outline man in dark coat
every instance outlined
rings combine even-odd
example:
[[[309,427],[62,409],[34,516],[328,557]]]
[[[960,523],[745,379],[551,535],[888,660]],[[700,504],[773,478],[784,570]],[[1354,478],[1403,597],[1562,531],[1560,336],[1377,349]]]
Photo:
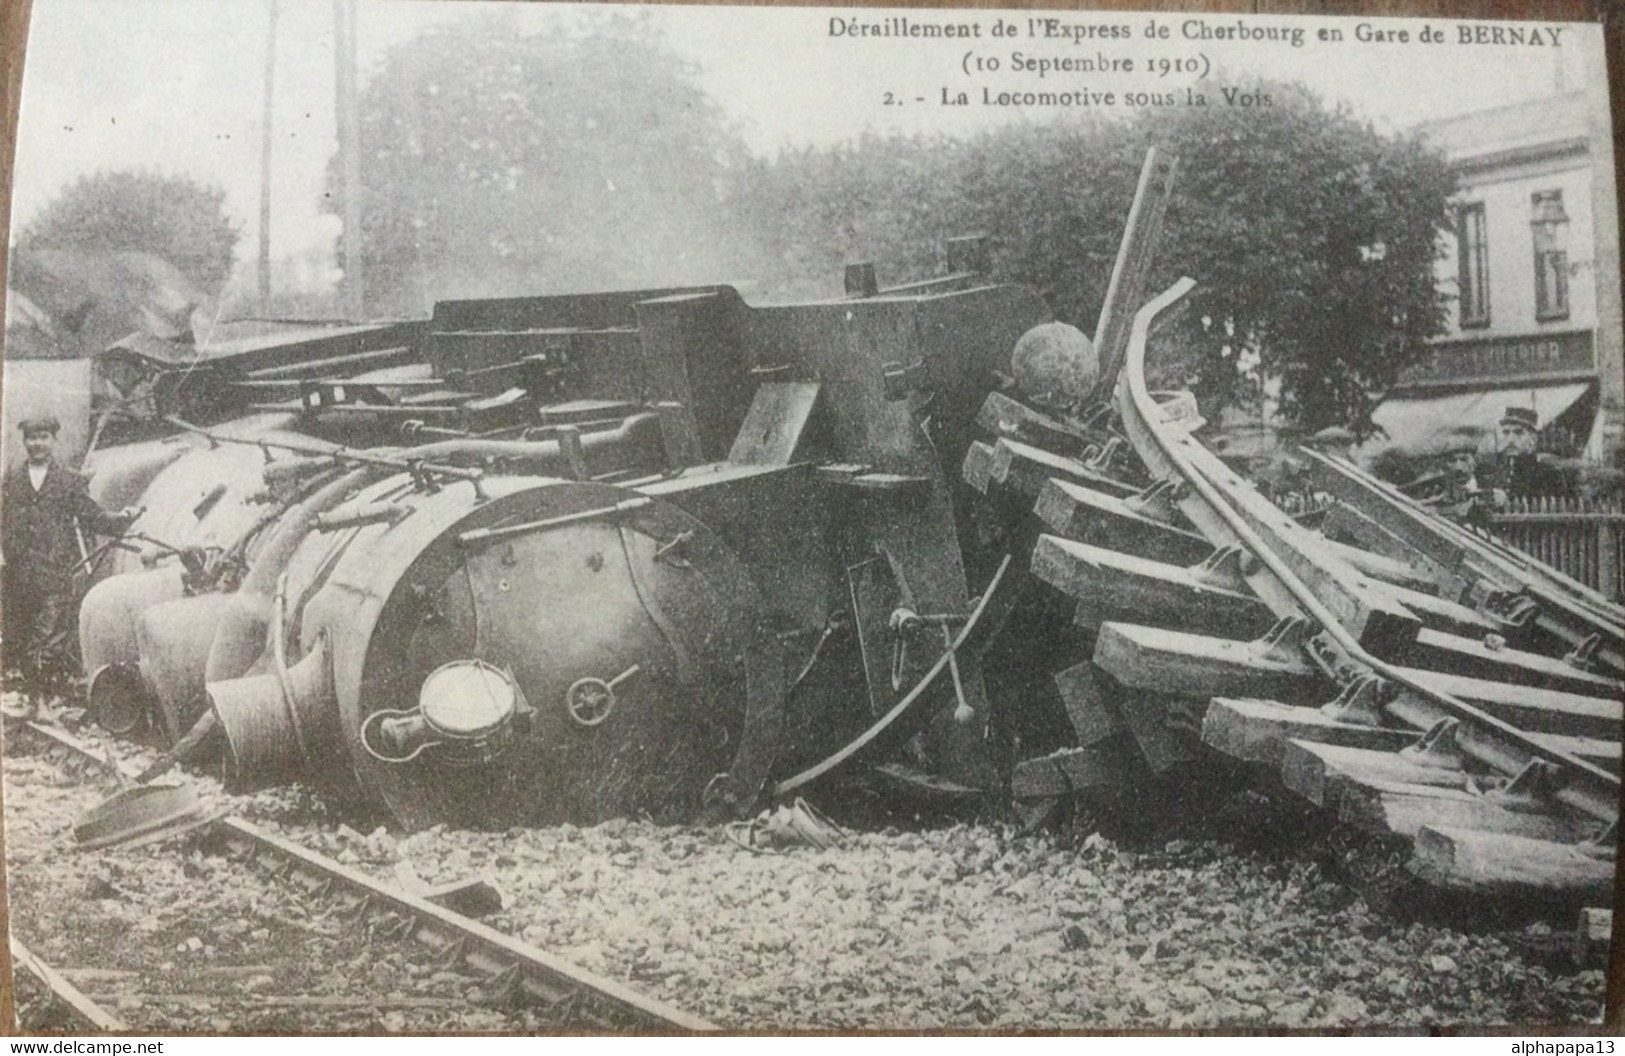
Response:
[[[27,459],[9,468],[0,482],[0,540],[4,553],[4,603],[9,638],[6,642],[6,666],[19,668],[32,692],[48,691],[55,680],[69,673],[70,642],[76,620],[75,573],[96,533],[115,535],[125,530],[133,519],[132,512],[107,513],[89,495],[83,478],[53,458],[59,423],[52,417],[26,419],[21,425]]]
[[[1500,451],[1491,477],[1496,505],[1503,508],[1509,500],[1568,495],[1570,487],[1561,469],[1541,459],[1536,450],[1538,418],[1533,408],[1508,407],[1499,424]]]

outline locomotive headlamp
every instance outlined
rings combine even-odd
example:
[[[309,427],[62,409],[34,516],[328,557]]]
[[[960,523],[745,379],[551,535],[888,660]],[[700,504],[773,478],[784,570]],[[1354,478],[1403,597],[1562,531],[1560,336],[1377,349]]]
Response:
[[[411,761],[428,748],[442,746],[448,761],[460,765],[477,765],[491,762],[500,754],[510,740],[512,719],[521,708],[522,696],[510,673],[479,660],[459,660],[444,665],[432,672],[421,685],[418,708],[408,711],[381,711],[373,714],[361,725],[361,741],[368,752],[382,761],[396,763]]]

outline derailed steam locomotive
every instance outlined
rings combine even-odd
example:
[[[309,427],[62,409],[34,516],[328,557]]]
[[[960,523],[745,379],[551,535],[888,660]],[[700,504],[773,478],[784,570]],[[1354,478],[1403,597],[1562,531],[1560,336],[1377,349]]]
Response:
[[[1021,336],[1050,315],[1034,290],[988,282],[981,242],[950,242],[946,277],[882,292],[870,266],[849,267],[845,299],[756,308],[729,286],[440,303],[428,323],[373,327],[179,363],[129,349],[104,356],[98,375],[114,445],[92,454],[92,491],[105,503],[145,507],[136,528],[146,545],[111,549],[80,613],[91,713],[106,728],[156,733],[176,753],[218,751],[233,790],[297,781],[383,806],[407,827],[587,822],[639,812],[666,820],[750,810],[771,782],[787,790],[850,761],[884,762],[906,747],[911,763],[956,788],[996,787],[980,658],[1007,605],[1007,567],[965,543],[976,535],[957,475],[980,406]]]

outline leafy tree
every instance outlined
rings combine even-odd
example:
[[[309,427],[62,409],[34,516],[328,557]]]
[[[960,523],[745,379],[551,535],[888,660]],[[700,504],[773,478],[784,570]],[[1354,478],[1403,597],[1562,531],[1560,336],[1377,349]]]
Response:
[[[579,34],[562,17],[545,32],[521,33],[511,17],[499,15],[438,28],[393,50],[360,98],[360,233],[368,312],[418,312],[438,298],[715,280],[726,275],[734,259],[720,195],[721,182],[744,153],[681,59],[638,16],[619,16]],[[330,188],[342,193],[342,166],[337,158],[329,168]],[[342,199],[337,192],[328,198],[336,212]]]
[[[1279,380],[1282,415],[1311,430],[1333,423],[1367,424],[1372,401],[1444,326],[1444,302],[1434,285],[1433,265],[1454,182],[1442,160],[1413,139],[1384,137],[1342,108],[1330,108],[1298,86],[1264,82],[1242,87],[1251,96],[1269,95],[1270,106],[1225,106],[1215,90],[1213,106],[1152,109],[1120,122],[1088,121],[1007,127],[964,142],[893,137],[864,139],[855,145],[789,154],[758,164],[737,189],[736,207],[778,252],[769,262],[780,284],[793,287],[798,268],[836,275],[842,258],[902,263],[904,272],[930,273],[942,237],[979,231],[991,236],[998,275],[1037,286],[1061,318],[1093,331],[1145,149],[1153,144],[1180,157],[1180,166],[1151,281],[1156,289],[1185,274],[1198,280],[1179,345],[1199,397],[1211,409],[1256,394],[1260,373]]]
[[[1446,298],[1436,288],[1434,270],[1440,235],[1448,226],[1454,179],[1441,156],[1414,137],[1384,137],[1343,107],[1329,108],[1300,86],[1265,82],[1243,86],[1242,91],[1271,100],[1269,106],[1189,108],[1147,114],[1135,130],[1144,142],[1162,143],[1181,158],[1175,193],[1164,226],[1166,245],[1157,274],[1165,282],[1182,272],[1198,280],[1185,332],[1204,352],[1198,390],[1221,399],[1231,397],[1255,354],[1258,375],[1280,379],[1280,414],[1310,430],[1336,423],[1365,428],[1374,402],[1404,368],[1424,356],[1426,339],[1445,330]]]
[[[223,212],[224,190],[181,176],[166,176],[148,172],[104,171],[76,179],[20,232],[18,243],[23,250],[73,249],[150,252],[177,268],[201,290],[213,296],[222,288],[233,267],[233,252],[240,235],[240,225]]]

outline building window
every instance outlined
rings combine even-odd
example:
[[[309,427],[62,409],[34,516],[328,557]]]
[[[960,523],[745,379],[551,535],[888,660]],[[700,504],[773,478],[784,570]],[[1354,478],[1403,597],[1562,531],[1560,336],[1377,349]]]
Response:
[[[1465,328],[1488,326],[1490,321],[1485,208],[1483,202],[1463,203],[1459,208],[1457,237],[1458,249],[1460,304],[1460,327]]]
[[[1567,246],[1569,219],[1564,210],[1561,190],[1536,192],[1532,197],[1531,225],[1533,238],[1537,319],[1541,321],[1566,319],[1569,315]]]

